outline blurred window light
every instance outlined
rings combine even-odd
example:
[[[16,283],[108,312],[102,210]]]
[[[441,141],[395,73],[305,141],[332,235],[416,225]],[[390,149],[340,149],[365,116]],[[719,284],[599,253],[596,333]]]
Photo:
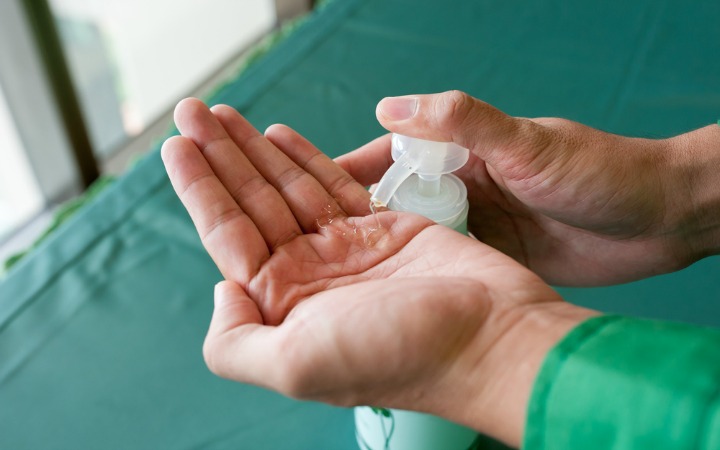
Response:
[[[130,137],[140,133],[174,106],[178,100],[194,89],[275,25],[275,6],[273,0],[211,0],[188,2],[169,0],[50,0],[64,49],[96,154],[101,160],[109,156]]]
[[[0,88],[0,152],[1,156],[0,161],[0,242],[4,241],[12,232],[39,213],[44,205],[42,195],[35,179],[23,148],[14,122],[9,111],[1,85]]]
[[[0,75],[5,86],[0,86],[0,247],[43,210],[78,193],[84,182],[81,178],[81,158],[69,138],[72,131],[59,107],[52,64],[48,65],[43,55],[58,55],[57,46],[46,52],[50,41],[56,43],[53,31],[45,35],[38,18],[55,23],[62,51],[82,113],[82,123],[87,130],[96,162],[102,164],[112,160],[116,153],[127,154],[130,148],[163,133],[164,120],[180,98],[208,88],[208,81],[216,82],[223,70],[237,64],[239,56],[283,19],[309,9],[313,3],[306,0],[211,0],[184,2],[169,0],[40,0],[36,2],[12,0],[0,3],[0,61]]]

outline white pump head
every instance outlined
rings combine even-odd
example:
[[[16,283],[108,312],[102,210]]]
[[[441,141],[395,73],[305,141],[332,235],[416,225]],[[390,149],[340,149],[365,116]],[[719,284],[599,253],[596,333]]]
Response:
[[[391,151],[393,159],[396,161],[406,153],[410,153],[419,159],[419,164],[415,172],[421,175],[440,175],[452,172],[460,168],[465,165],[469,158],[469,150],[454,143],[450,142],[437,142],[414,138],[398,134],[392,134],[392,147]]]
[[[418,190],[420,194],[430,196],[438,194],[440,186],[440,177],[461,167],[469,160],[469,150],[453,143],[428,141],[397,134],[392,134],[392,156],[395,162],[388,170],[380,181],[371,199],[376,206],[387,206],[400,185],[413,173],[417,173],[420,179]]]

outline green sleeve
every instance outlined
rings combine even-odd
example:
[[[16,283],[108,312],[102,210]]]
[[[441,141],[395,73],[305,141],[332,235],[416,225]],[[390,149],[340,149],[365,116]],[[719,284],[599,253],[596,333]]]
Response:
[[[720,449],[720,331],[681,324],[602,315],[582,323],[567,335],[547,356],[535,383],[530,401],[523,448],[527,450],[622,450],[626,449],[641,450],[687,449],[700,450]]]

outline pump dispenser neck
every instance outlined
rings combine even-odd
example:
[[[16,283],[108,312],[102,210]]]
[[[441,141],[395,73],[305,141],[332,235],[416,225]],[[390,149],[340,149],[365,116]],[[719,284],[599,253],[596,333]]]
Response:
[[[432,197],[436,196],[440,193],[441,179],[441,175],[419,175],[418,189],[418,193],[423,196]]]
[[[393,133],[392,140],[392,156],[395,162],[388,170],[379,183],[371,199],[376,206],[388,206],[393,196],[403,182],[414,173],[418,174],[417,193],[424,197],[434,197],[440,195],[441,179],[442,175],[456,170],[463,166],[469,158],[469,150],[452,143],[437,142],[419,139]]]

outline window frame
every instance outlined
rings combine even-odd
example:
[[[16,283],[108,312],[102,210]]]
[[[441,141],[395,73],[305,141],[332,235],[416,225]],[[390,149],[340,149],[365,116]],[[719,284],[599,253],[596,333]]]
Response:
[[[14,120],[20,140],[46,204],[61,202],[77,194],[97,177],[97,166],[91,167],[83,174],[76,149],[81,137],[73,139],[68,132],[68,124],[75,126],[73,118],[65,116],[70,112],[61,109],[56,91],[62,88],[62,83],[52,85],[47,60],[42,53],[27,11],[27,7],[33,8],[45,1],[17,0],[8,0],[0,3],[0,59],[0,82],[3,86],[8,108]],[[85,131],[84,125],[80,123],[79,134]],[[72,90],[65,95],[74,95]],[[49,54],[47,58],[58,58]]]
[[[51,7],[48,0],[8,0],[0,2],[0,81],[6,94],[7,105],[14,119],[18,133],[46,206],[59,203],[77,195],[90,185],[115,158],[111,155],[107,160],[99,161],[93,149],[79,99]],[[276,27],[286,20],[314,8],[313,0],[273,0],[276,16]],[[136,149],[139,143],[148,142],[147,135],[158,128],[156,122],[149,130],[127,140],[122,147]],[[222,68],[209,75],[208,80],[216,81]],[[189,95],[196,94],[208,85],[206,81]],[[166,115],[159,116],[157,122],[165,121]]]

